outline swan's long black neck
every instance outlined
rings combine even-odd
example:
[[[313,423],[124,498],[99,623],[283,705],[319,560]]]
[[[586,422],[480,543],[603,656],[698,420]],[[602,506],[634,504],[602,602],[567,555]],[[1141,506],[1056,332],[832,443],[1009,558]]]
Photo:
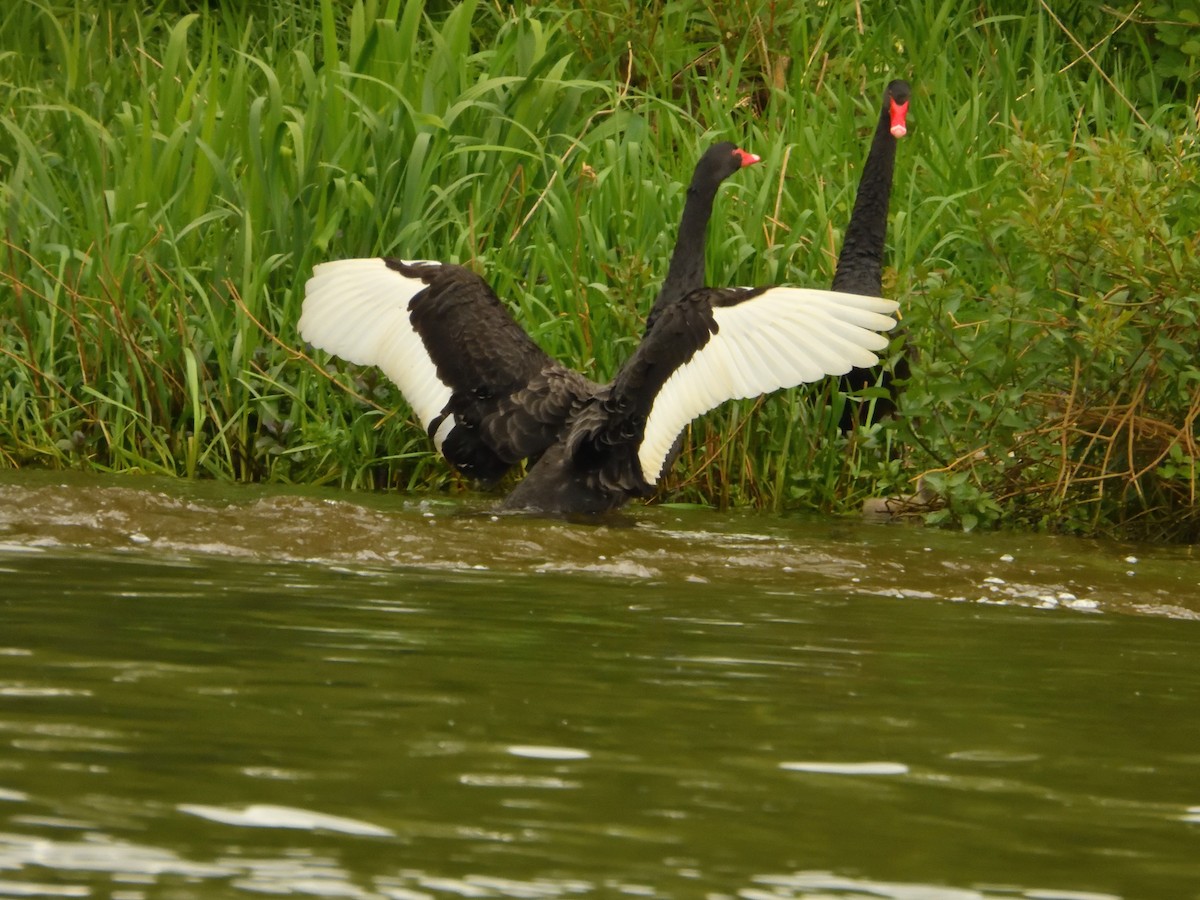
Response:
[[[675,248],[670,261],[666,277],[646,322],[646,329],[650,328],[665,305],[675,301],[693,291],[705,286],[705,253],[707,230],[719,184],[694,180],[689,186],[681,219]]]
[[[681,219],[676,246],[669,264],[667,276],[660,294],[682,295],[705,286],[705,249],[708,226],[719,184],[703,183],[689,185]]]
[[[897,140],[891,133],[889,103],[885,102],[862,174],[850,221],[847,227],[832,286],[833,290],[869,295],[879,295],[882,285],[882,267]]]

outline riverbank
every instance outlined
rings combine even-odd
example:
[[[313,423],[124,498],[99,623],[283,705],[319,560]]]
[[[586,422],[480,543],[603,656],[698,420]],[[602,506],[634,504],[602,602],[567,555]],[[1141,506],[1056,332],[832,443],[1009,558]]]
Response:
[[[709,240],[711,283],[828,285],[884,84],[896,75],[913,82],[910,133],[898,150],[885,293],[902,301],[908,378],[896,418],[844,438],[830,391],[794,391],[720,409],[694,425],[660,500],[848,512],[868,497],[912,493],[918,477],[940,499],[930,521],[1194,541],[1200,527],[1195,446],[1200,397],[1195,317],[1200,271],[1193,26],[1107,15],[1060,22],[1035,2],[1020,17],[906,3],[871,11],[847,2],[807,13],[758,2],[730,21],[672,4],[633,14],[617,4],[520,10],[434,3],[206,8],[184,15],[168,3],[141,14],[71,3],[17,5],[0,23],[2,81],[0,184],[0,458],[6,466],[74,467],[236,480],[453,491],[457,484],[393,388],[376,372],[347,369],[305,349],[295,331],[304,280],[317,261],[381,253],[467,262],[484,274],[549,354],[604,380],[631,351],[668,257],[689,171],[706,144],[729,137],[764,157],[723,187]]]

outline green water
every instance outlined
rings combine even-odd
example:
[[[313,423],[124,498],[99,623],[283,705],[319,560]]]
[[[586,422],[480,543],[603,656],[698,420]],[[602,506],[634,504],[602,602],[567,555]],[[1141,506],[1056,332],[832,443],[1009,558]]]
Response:
[[[480,515],[471,507],[403,497],[278,492],[7,473],[0,481],[0,897],[199,898],[270,896],[377,898],[517,897],[832,898],[1089,900],[1200,897],[1200,562],[1190,548],[1148,548],[1031,537],[944,534],[915,528],[647,509],[603,527]]]

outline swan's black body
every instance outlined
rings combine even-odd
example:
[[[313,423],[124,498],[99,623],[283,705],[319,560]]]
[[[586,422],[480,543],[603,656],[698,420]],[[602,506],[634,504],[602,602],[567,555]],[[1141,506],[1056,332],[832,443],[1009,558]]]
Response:
[[[882,272],[897,141],[906,133],[906,117],[910,94],[908,82],[894,79],[886,88],[880,115],[860,181],[850,221],[847,227],[832,284],[832,290],[880,297],[882,291]],[[907,367],[902,356],[893,372],[855,368],[841,378],[841,390],[848,393],[880,383],[890,390],[893,375],[907,378]],[[894,400],[890,397],[876,398],[872,417],[869,404],[846,403],[840,425],[843,431],[851,431],[858,423],[865,424],[893,414]]]
[[[449,401],[426,427],[432,439],[446,426],[440,452],[457,470],[485,484],[493,484],[522,460],[539,457],[557,438],[578,405],[598,390],[600,386],[552,359],[516,323],[487,284],[472,271],[456,265],[411,264],[387,258],[387,268],[427,286],[409,302],[411,322],[440,378],[451,390]]]
[[[305,340],[355,363],[378,365],[400,388],[444,457],[465,475],[493,483],[524,458],[532,465],[501,507],[559,513],[595,513],[617,508],[632,497],[649,495],[667,467],[675,441],[689,420],[729,398],[751,396],[875,363],[896,304],[878,298],[786,287],[716,289],[704,287],[704,238],[716,190],[727,176],[758,159],[728,143],[710,148],[696,168],[668,275],[653,306],[644,339],[610,384],[601,386],[554,361],[522,330],[483,279],[461,266],[387,259],[342,260],[318,266],[308,284],[299,330]]]
[[[562,436],[505,499],[503,508],[582,512],[600,512],[616,508],[632,497],[650,495],[663,470],[674,459],[676,434],[672,436],[658,471],[646,472],[638,457],[654,407],[667,380],[710,342],[719,329],[713,310],[749,301],[763,292],[759,289],[702,289],[689,292],[675,302],[660,306],[657,323],[648,331],[632,357],[622,366],[614,381],[593,393],[574,411]]]

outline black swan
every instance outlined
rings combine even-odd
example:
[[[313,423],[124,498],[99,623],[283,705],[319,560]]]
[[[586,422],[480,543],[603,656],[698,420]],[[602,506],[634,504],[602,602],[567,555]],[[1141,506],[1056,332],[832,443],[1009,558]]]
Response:
[[[882,268],[897,141],[907,133],[906,120],[910,97],[910,85],[904,80],[893,80],[886,87],[879,119],[862,173],[850,221],[847,227],[832,284],[832,290],[878,297],[882,291]],[[883,369],[880,373],[856,367],[841,378],[840,391],[849,393],[880,383],[889,389],[889,396],[876,398],[872,417],[869,403],[846,402],[841,417],[841,430],[848,433],[858,424],[866,424],[892,414],[895,410],[890,388],[893,373]],[[902,357],[897,364],[895,375],[906,378],[907,368]]]
[[[677,438],[691,419],[729,399],[749,397],[875,364],[898,304],[877,297],[789,287],[704,288],[703,254],[706,225],[718,184],[731,173],[758,159],[724,143],[709,150],[697,166],[668,276],[650,314],[653,320],[638,348],[609,385],[601,386],[554,361],[519,327],[484,280],[462,266],[377,258],[334,261],[316,266],[308,284],[298,331],[307,342],[354,363],[379,366],[400,389],[444,457],[465,475],[492,483],[523,458],[536,461],[500,507],[556,513],[597,513],[617,508],[634,496],[647,496],[663,474]]]

